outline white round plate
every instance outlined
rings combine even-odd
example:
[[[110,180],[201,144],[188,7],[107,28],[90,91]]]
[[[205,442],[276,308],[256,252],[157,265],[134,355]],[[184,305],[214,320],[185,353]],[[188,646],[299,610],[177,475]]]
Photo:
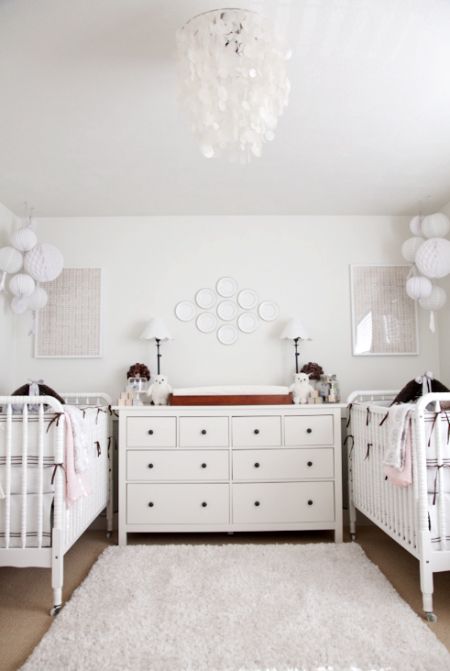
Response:
[[[278,316],[279,312],[279,308],[277,304],[273,302],[269,301],[264,301],[259,305],[258,309],[259,317],[265,321],[274,321]]]
[[[216,316],[212,313],[205,312],[200,314],[197,318],[196,323],[198,330],[204,333],[209,333],[215,330],[217,323]]]
[[[239,316],[237,323],[240,330],[244,333],[252,333],[256,330],[258,325],[258,321],[256,315],[252,313],[244,313]]]
[[[256,307],[258,301],[258,297],[255,291],[250,289],[245,289],[240,291],[238,295],[238,302],[241,308],[248,310],[252,309]]]
[[[220,327],[217,331],[217,337],[219,341],[223,344],[228,345],[235,343],[238,337],[238,331],[234,326],[230,325],[225,325]]]
[[[195,314],[195,306],[192,302],[185,300],[187,301],[182,301],[177,304],[175,308],[175,314],[178,319],[184,322],[190,321],[194,318]]]
[[[217,298],[215,293],[212,289],[206,288],[198,290],[195,297],[197,305],[201,308],[206,310],[211,308],[215,305]]]
[[[237,281],[231,277],[222,277],[217,281],[216,286],[216,290],[219,295],[224,298],[229,298],[235,295],[237,291],[238,287]]]
[[[233,320],[236,316],[237,312],[237,306],[235,302],[230,300],[226,300],[220,302],[217,307],[217,313],[220,318],[224,321],[229,321]]]

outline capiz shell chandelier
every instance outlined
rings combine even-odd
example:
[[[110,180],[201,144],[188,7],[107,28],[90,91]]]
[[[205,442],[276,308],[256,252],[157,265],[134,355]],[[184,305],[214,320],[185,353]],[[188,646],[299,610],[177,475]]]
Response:
[[[177,33],[181,100],[190,118],[194,134],[198,137],[202,154],[208,158],[226,154],[231,160],[246,163],[254,156],[261,156],[263,144],[273,139],[278,119],[287,105],[290,87],[286,69],[286,61],[290,56],[277,40],[267,19],[252,11],[241,9],[220,9],[203,13],[189,20]]]

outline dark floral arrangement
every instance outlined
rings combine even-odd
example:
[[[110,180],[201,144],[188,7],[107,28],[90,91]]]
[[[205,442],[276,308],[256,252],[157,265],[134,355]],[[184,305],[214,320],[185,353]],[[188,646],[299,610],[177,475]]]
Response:
[[[147,380],[150,380],[151,376],[149,368],[143,363],[136,363],[131,365],[127,373],[127,379],[132,378],[139,378]]]
[[[324,373],[323,368],[317,363],[309,362],[302,367],[301,372],[309,375],[310,380],[320,380],[320,376]]]

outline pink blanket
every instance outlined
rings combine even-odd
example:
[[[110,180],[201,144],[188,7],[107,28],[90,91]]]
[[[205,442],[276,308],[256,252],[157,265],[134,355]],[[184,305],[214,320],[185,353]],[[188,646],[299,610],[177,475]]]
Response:
[[[392,466],[384,465],[384,472],[390,482],[395,485],[402,487],[408,486],[412,484],[412,418],[407,416],[405,429],[403,437],[404,445],[403,444],[404,454],[404,462],[402,468],[396,468]]]
[[[88,476],[86,472],[80,474],[75,471],[74,438],[71,418],[68,413],[64,413],[65,419],[65,431],[66,435],[65,448],[65,463],[66,485],[66,505],[69,507],[83,496],[88,496],[91,492]]]

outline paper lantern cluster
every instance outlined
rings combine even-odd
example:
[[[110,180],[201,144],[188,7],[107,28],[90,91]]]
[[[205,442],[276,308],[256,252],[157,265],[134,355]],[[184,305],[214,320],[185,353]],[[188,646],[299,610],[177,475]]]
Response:
[[[420,306],[424,309],[430,311],[430,330],[435,331],[434,313],[445,305],[447,298],[445,290],[431,281],[443,278],[450,273],[450,242],[446,237],[450,230],[450,219],[443,213],[438,212],[424,217],[414,216],[408,225],[413,236],[405,241],[402,246],[402,255],[409,262],[413,264],[411,274],[406,283],[406,291],[409,297],[418,301]]]
[[[46,243],[39,243],[36,234],[31,227],[31,220],[27,225],[15,231],[11,236],[10,245],[0,248],[0,291],[7,290],[11,296],[10,307],[15,314],[22,314],[30,310],[34,312],[40,310],[47,304],[48,298],[47,292],[38,284],[52,281],[58,277],[63,268],[63,257],[60,251],[53,245]]]

